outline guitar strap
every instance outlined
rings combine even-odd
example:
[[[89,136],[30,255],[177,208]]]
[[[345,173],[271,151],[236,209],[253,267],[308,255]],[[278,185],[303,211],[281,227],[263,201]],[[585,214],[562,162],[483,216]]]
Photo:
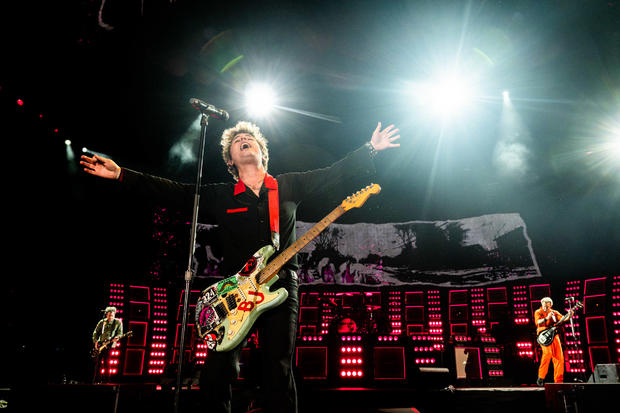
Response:
[[[280,247],[279,230],[279,203],[278,184],[277,180],[270,175],[266,173],[264,181],[265,186],[268,190],[269,217],[272,243],[278,251]]]
[[[264,185],[268,190],[268,198],[269,214],[271,238],[272,243],[278,251],[280,247],[279,230],[279,205],[278,184],[277,180],[267,173],[265,173],[264,181]],[[246,191],[246,186],[240,179],[234,187],[234,194],[235,196]]]

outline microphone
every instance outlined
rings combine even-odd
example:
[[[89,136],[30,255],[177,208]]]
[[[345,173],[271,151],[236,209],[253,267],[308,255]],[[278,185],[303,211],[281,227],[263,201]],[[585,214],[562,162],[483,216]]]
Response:
[[[190,98],[189,102],[190,104],[204,113],[212,116],[218,119],[226,121],[229,119],[229,114],[224,110],[218,108],[199,99],[195,98]]]

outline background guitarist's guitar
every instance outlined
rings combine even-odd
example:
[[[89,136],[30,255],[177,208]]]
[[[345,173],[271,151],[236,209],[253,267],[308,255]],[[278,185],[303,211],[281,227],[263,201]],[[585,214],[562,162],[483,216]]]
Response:
[[[553,341],[558,332],[558,327],[569,318],[570,311],[571,313],[578,309],[583,307],[581,302],[577,301],[575,305],[556,323],[551,327],[540,332],[537,337],[537,342],[544,346],[549,346]]]
[[[107,348],[113,343],[115,339],[119,339],[117,341],[123,338],[131,336],[133,334],[132,331],[128,331],[128,332],[119,336],[112,338],[106,340],[99,345],[98,350],[97,348],[93,348],[91,352],[91,356],[94,358],[98,357],[101,352]]]
[[[372,184],[345,199],[342,203],[293,244],[267,264],[268,259],[274,254],[275,250],[271,245],[264,246],[255,253],[238,273],[212,285],[202,291],[196,306],[196,321],[198,337],[204,339],[209,349],[221,352],[228,351],[238,346],[247,335],[260,314],[279,305],[286,300],[288,293],[283,287],[273,292],[269,289],[278,279],[278,272],[292,257],[325,229],[329,225],[345,212],[354,207],[361,207],[371,195],[379,193],[381,189],[379,185]]]

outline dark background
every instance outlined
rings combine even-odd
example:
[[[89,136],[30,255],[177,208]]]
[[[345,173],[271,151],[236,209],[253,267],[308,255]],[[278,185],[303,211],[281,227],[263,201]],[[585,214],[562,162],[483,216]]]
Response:
[[[148,280],[150,265],[161,252],[153,242],[152,207],[137,199],[119,195],[114,185],[80,173],[74,162],[67,162],[64,139],[70,139],[77,158],[82,147],[110,156],[120,165],[186,182],[195,181],[195,164],[170,155],[183,142],[194,155],[199,131],[188,128],[198,115],[188,103],[190,97],[199,97],[230,112],[230,122],[210,121],[205,158],[205,182],[230,180],[218,150],[222,129],[248,117],[243,106],[243,92],[249,80],[273,81],[282,106],[336,117],[339,123],[280,110],[269,119],[255,119],[270,142],[270,174],[327,166],[368,140],[378,121],[400,127],[401,148],[380,153],[377,164],[382,193],[338,222],[389,222],[461,218],[491,213],[517,212],[524,218],[543,277],[553,284],[572,279],[618,274],[620,159],[600,145],[614,136],[620,140],[620,3],[613,1],[413,1],[215,2],[183,0],[135,1],[106,0],[102,18],[113,30],[96,25],[100,1],[3,3],[1,89],[3,142],[7,143],[5,178],[9,188],[7,268],[2,300],[6,324],[6,352],[27,366],[11,377],[57,378],[59,366],[76,361],[71,352],[84,352],[104,301],[103,286],[107,280]],[[474,109],[448,124],[429,116],[406,92],[408,82],[427,78],[439,67],[455,63],[474,75],[478,98]],[[512,130],[525,153],[523,164],[512,170],[493,160],[501,134],[502,91],[507,89],[523,126]],[[326,199],[325,211],[300,208],[300,220],[315,221],[339,201]],[[159,282],[182,286],[179,274],[166,274]],[[242,55],[237,64],[222,72],[226,64]]]

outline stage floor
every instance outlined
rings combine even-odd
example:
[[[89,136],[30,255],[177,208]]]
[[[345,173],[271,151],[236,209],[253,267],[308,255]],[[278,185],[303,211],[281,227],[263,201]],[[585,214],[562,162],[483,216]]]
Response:
[[[602,384],[577,383],[573,384],[548,384],[543,387],[528,386],[508,387],[448,387],[440,389],[424,389],[408,387],[385,387],[381,388],[349,387],[315,388],[299,386],[299,413],[398,413],[489,412],[511,413],[543,410],[548,413],[589,412],[600,411],[601,407],[615,402],[620,391],[620,384]],[[5,400],[9,411],[45,412],[50,411],[104,413],[127,413],[131,412],[174,413],[174,391],[154,384],[108,384],[102,385],[70,384],[66,385],[50,385],[43,389],[33,388],[16,392],[3,388],[0,399]],[[182,389],[178,412],[209,412],[200,403],[200,390],[196,387]],[[245,413],[251,409],[252,394],[236,390],[232,413]]]

